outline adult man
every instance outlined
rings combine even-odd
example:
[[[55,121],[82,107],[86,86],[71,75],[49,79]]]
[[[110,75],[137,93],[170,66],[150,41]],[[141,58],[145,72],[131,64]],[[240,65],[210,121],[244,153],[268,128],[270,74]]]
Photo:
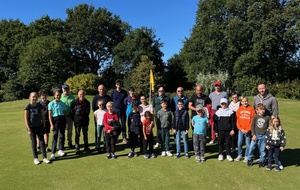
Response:
[[[110,96],[111,96],[114,106],[113,111],[117,113],[121,122],[121,129],[122,133],[123,143],[127,144],[126,133],[126,107],[124,103],[123,103],[125,98],[127,97],[127,93],[126,91],[122,89],[122,84],[120,79],[116,80],[115,85],[116,89],[113,89]]]
[[[187,97],[184,95],[184,91],[183,87],[178,87],[176,91],[177,95],[172,98],[171,103],[171,111],[173,112],[178,109],[178,108],[177,104],[179,99],[182,99],[184,103],[184,109],[187,110],[189,109],[188,106],[189,101]]]
[[[216,81],[215,83],[214,81],[214,85],[215,91],[211,93],[210,93],[209,97],[211,100],[212,104],[210,116],[211,134],[211,142],[210,140],[209,144],[213,144],[215,140],[216,137],[214,129],[214,125],[213,116],[215,113],[220,107],[220,101],[223,97],[224,98],[228,99],[228,96],[226,92],[222,91],[221,90],[221,83],[220,81]]]
[[[110,96],[106,94],[106,90],[104,85],[102,84],[101,83],[98,87],[98,90],[99,94],[96,94],[93,99],[92,102],[92,109],[94,113],[97,109],[99,109],[98,105],[98,101],[101,100],[105,101],[104,102],[104,107],[106,110],[106,106],[107,102],[112,101],[111,97]],[[95,145],[97,145],[97,122],[94,117],[95,131]],[[104,144],[105,146],[105,141]]]
[[[164,99],[168,102],[168,108],[170,108],[170,98],[166,95],[165,94],[164,88],[162,86],[160,87],[159,87],[158,91],[158,95],[154,96],[152,103],[152,105],[154,109],[155,113],[154,111],[155,117],[155,123],[158,123],[157,112],[162,108],[161,105],[161,100]],[[161,143],[161,136],[160,131],[161,131],[160,127],[156,125],[157,133],[157,142],[155,146],[155,148],[158,148]]]
[[[258,90],[259,94],[254,97],[254,107],[256,110],[256,105],[260,103],[262,103],[265,107],[266,105],[266,115],[270,116],[272,115],[277,116],[279,115],[278,110],[278,103],[276,99],[273,95],[269,93],[267,88],[265,84],[262,83],[258,85]]]
[[[62,88],[63,93],[61,97],[61,101],[65,103],[66,105],[66,114],[67,118],[66,123],[66,128],[68,132],[67,137],[68,145],[71,150],[72,148],[73,150],[74,146],[72,143],[72,137],[73,125],[73,121],[70,115],[70,109],[72,104],[75,100],[75,98],[71,93],[70,95],[70,90],[68,85],[63,83]],[[64,150],[64,147],[63,148]]]
[[[203,87],[201,85],[197,85],[195,89],[195,94],[193,94],[191,98],[189,100],[188,108],[193,111],[192,112],[191,118],[192,118],[196,115],[197,115],[196,111],[197,107],[205,107],[210,104],[211,104],[211,100],[207,95],[203,94]],[[208,116],[206,112],[205,114]]]
[[[90,150],[88,146],[88,128],[89,122],[90,106],[90,102],[86,99],[85,98],[85,94],[84,90],[79,90],[78,95],[78,99],[77,99],[72,103],[70,111],[72,119],[73,119],[75,126],[75,133],[76,131],[75,138],[75,153],[78,154],[80,153],[79,140],[81,130],[82,130],[84,143],[84,151],[89,152]]]

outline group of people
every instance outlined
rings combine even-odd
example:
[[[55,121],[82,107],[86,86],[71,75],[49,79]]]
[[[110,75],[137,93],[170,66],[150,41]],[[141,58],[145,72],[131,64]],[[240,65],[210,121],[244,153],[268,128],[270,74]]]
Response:
[[[122,134],[122,141],[130,147],[130,151],[127,157],[131,158],[140,155],[136,150],[137,146],[146,159],[157,157],[155,149],[161,147],[161,156],[173,156],[170,149],[170,136],[173,131],[176,148],[175,158],[181,158],[181,138],[183,142],[184,158],[189,158],[188,133],[191,125],[193,138],[193,146],[196,162],[205,162],[205,155],[206,139],[210,136],[210,144],[214,144],[218,138],[218,160],[223,161],[224,157],[223,148],[227,160],[233,161],[231,154],[237,149],[236,161],[244,160],[251,167],[254,163],[254,149],[258,146],[260,157],[258,162],[259,167],[265,167],[265,151],[268,150],[268,157],[267,170],[271,170],[273,157],[275,161],[275,171],[281,171],[283,167],[279,158],[280,151],[283,151],[286,143],[285,134],[278,116],[278,105],[276,99],[267,90],[265,84],[258,84],[258,95],[254,97],[254,108],[248,104],[248,98],[244,96],[239,99],[236,92],[231,94],[232,101],[228,103],[228,93],[221,90],[221,81],[214,82],[214,91],[208,96],[203,94],[204,88],[200,85],[195,86],[195,93],[189,98],[185,96],[183,87],[178,87],[175,96],[171,98],[166,95],[163,87],[158,87],[158,93],[152,98],[152,104],[148,104],[145,94],[139,97],[135,94],[133,86],[129,88],[128,93],[122,89],[122,82],[117,80],[110,96],[106,94],[106,89],[101,83],[98,87],[98,94],[92,99],[92,106],[86,98],[84,90],[79,90],[77,99],[71,95],[67,84],[62,85],[62,94],[60,89],[54,90],[54,100],[49,102],[46,91],[32,92],[29,97],[30,102],[25,108],[25,123],[32,142],[32,150],[35,164],[39,164],[37,146],[39,147],[43,157],[43,162],[49,163],[45,152],[51,152],[50,160],[55,160],[58,136],[59,136],[58,156],[64,156],[65,129],[68,133],[67,137],[69,149],[75,148],[75,154],[81,154],[79,139],[82,130],[84,143],[84,151],[89,152],[88,133],[90,105],[94,114],[95,136],[95,149],[99,152],[107,152],[106,159],[116,159],[115,148],[118,137]],[[53,131],[52,150],[48,148],[49,131]],[[75,127],[75,147],[72,143],[72,136],[73,122]],[[154,138],[153,131],[156,127],[156,143],[154,146]],[[245,142],[246,146],[244,157],[242,147]],[[41,101],[37,102],[39,94]],[[191,109],[191,117],[188,116]]]

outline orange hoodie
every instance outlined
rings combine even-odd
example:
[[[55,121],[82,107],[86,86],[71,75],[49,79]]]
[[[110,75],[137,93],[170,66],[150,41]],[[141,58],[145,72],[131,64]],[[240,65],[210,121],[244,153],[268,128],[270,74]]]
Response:
[[[238,129],[241,130],[246,130],[247,132],[251,131],[251,124],[253,119],[256,114],[256,113],[253,107],[249,105],[247,107],[241,106],[238,109],[236,113],[236,120],[237,120],[236,124]]]

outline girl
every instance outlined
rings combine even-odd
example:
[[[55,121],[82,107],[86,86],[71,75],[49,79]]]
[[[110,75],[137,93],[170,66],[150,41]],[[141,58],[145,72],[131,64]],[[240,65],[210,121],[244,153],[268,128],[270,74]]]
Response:
[[[128,118],[129,134],[129,138],[130,146],[131,150],[127,157],[129,158],[136,157],[138,156],[136,152],[135,151],[136,146],[137,148],[138,142],[138,136],[140,133],[140,129],[142,125],[141,120],[140,114],[138,111],[139,106],[137,103],[133,103],[132,107],[133,111],[129,114]]]
[[[97,141],[96,148],[99,153],[101,152],[100,146],[101,142],[101,138],[103,131],[104,126],[103,121],[104,115],[106,112],[105,106],[104,103],[105,103],[103,99],[99,100],[97,104],[98,104],[99,109],[94,112],[95,119],[97,122]],[[105,136],[104,138],[104,144],[105,142]]]
[[[266,136],[266,148],[268,151],[268,165],[266,169],[270,171],[272,168],[272,163],[271,165],[272,159],[274,156],[276,168],[275,166],[275,171],[281,171],[280,166],[281,164],[279,160],[280,151],[283,151],[286,144],[286,138],[285,133],[281,125],[281,124],[280,120],[278,116],[276,117],[272,116],[270,120],[269,128],[267,129]]]
[[[149,144],[149,152],[152,156],[152,158],[155,158],[156,156],[154,152],[153,154],[153,134],[152,130],[154,127],[153,119],[152,114],[148,111],[146,111],[144,115],[145,117],[145,118],[143,122],[143,142],[144,158],[148,159],[149,158],[149,154],[147,152],[147,147]]]
[[[43,134],[43,126],[45,126],[45,122],[43,106],[37,102],[38,97],[36,92],[31,92],[29,97],[30,103],[26,105],[25,109],[24,110],[24,118],[27,131],[27,132],[30,137],[32,145],[32,151],[34,159],[34,164],[38,165],[40,163],[38,159],[37,150],[36,145],[37,147],[37,137],[39,138],[41,151],[43,155],[43,162],[47,164],[51,162],[47,159],[46,154],[46,152]]]

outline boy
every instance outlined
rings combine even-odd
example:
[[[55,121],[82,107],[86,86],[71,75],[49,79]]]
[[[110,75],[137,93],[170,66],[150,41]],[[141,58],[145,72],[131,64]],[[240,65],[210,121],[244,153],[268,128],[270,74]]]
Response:
[[[236,126],[236,121],[234,112],[227,107],[228,105],[228,100],[225,98],[221,98],[220,102],[221,108],[218,109],[213,117],[215,129],[215,133],[219,136],[218,138],[219,154],[218,159],[219,161],[223,161],[223,146],[225,146],[226,150],[226,157],[228,161],[232,162],[233,160],[230,154],[231,144],[231,136],[234,135],[234,131]]]
[[[138,136],[140,133],[140,129],[142,125],[141,121],[140,114],[138,111],[139,106],[137,103],[133,103],[132,108],[133,109],[131,113],[129,114],[128,118],[129,134],[129,138],[130,146],[131,150],[127,157],[129,158],[136,157],[138,156],[136,152],[135,151],[136,146],[137,148],[138,142]]]
[[[172,112],[168,110],[168,101],[164,99],[162,99],[161,102],[161,107],[162,107],[157,113],[158,122],[157,123],[157,127],[161,128],[162,146],[161,144],[162,150],[162,156],[172,156],[172,155],[169,149],[169,144],[170,132],[172,120]]]
[[[204,115],[204,108],[197,107],[196,110],[197,115],[195,115],[192,119],[192,126],[194,127],[193,134],[193,141],[194,149],[196,157],[196,161],[199,162],[204,162],[205,160],[204,153],[205,155],[206,136],[206,131],[209,126],[208,123],[209,122],[207,117],[205,116]]]
[[[236,114],[238,133],[238,155],[235,161],[240,161],[243,159],[242,152],[243,151],[242,147],[244,139],[245,139],[246,148],[245,153],[244,162],[247,162],[248,160],[249,148],[251,140],[251,123],[256,113],[253,107],[248,104],[248,98],[246,97],[242,97],[241,100],[242,107],[241,105],[237,110]]]
[[[180,156],[180,151],[181,144],[180,146],[181,135],[183,140],[184,145],[184,149],[185,157],[188,158],[189,158],[188,151],[188,141],[187,136],[189,127],[187,123],[188,115],[188,113],[186,109],[184,109],[184,102],[182,99],[178,99],[177,103],[178,109],[177,108],[174,112],[174,127],[173,131],[175,135],[176,133],[176,148],[177,154],[176,152],[175,158],[179,158]]]
[[[48,95],[46,90],[41,90],[40,92],[39,90],[39,95],[41,99],[42,100],[37,103],[39,103],[43,106],[44,112],[45,124],[46,126],[44,128],[44,139],[47,152],[51,152],[51,149],[48,148],[49,135],[50,131],[50,124],[48,114],[48,105],[50,102],[47,98]],[[40,149],[40,144],[38,140],[38,149]]]
[[[266,144],[265,140],[265,136],[269,123],[269,116],[265,115],[266,107],[262,104],[260,103],[256,105],[256,107],[257,115],[254,116],[251,127],[252,139],[249,150],[248,161],[248,166],[252,166],[253,164],[253,154],[256,147],[256,145],[258,145],[260,158],[259,161],[259,168],[264,167],[265,163],[265,154],[266,156],[265,150]]]

